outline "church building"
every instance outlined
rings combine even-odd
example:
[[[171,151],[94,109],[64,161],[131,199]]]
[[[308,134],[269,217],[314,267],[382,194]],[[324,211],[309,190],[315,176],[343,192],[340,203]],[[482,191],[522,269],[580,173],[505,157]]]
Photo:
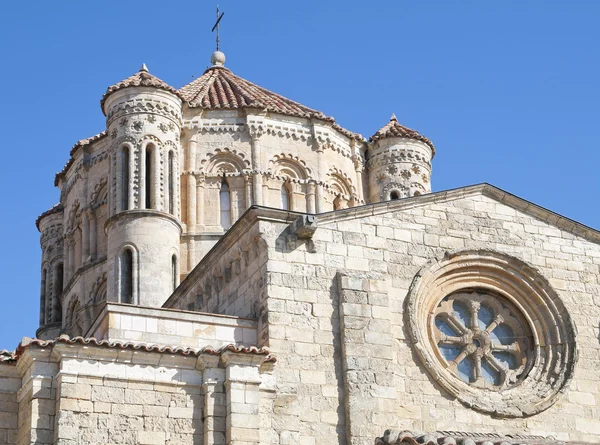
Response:
[[[39,328],[34,339],[25,337],[14,351],[0,350],[0,444],[280,445],[552,445],[600,442],[600,232],[485,183],[441,192],[431,190],[432,161],[437,150],[430,139],[402,125],[394,115],[369,139],[339,126],[333,118],[241,78],[225,67],[225,55],[217,50],[204,74],[178,90],[152,74],[144,64],[137,73],[108,88],[100,102],[107,129],[74,145],[64,168],[55,177],[61,200],[35,221],[41,237]]]

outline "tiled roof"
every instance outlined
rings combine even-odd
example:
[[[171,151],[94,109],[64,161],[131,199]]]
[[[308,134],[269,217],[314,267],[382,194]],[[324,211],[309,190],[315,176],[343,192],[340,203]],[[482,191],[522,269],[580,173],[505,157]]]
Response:
[[[63,212],[64,208],[60,203],[55,205],[51,208],[40,214],[36,220],[36,226],[39,231],[39,224],[42,219],[47,216],[58,213]]]
[[[1,350],[0,351],[0,363],[5,363],[12,362],[16,361],[16,359],[14,351],[10,351],[3,349]]]
[[[80,336],[71,338],[67,335],[63,335],[53,340],[44,340],[28,338],[24,338],[16,351],[17,358],[26,348],[35,347],[45,348],[52,347],[56,344],[81,345],[93,346],[112,349],[122,349],[141,350],[147,352],[153,352],[173,354],[178,354],[188,356],[198,356],[203,354],[216,355],[220,355],[228,351],[236,353],[259,355],[265,356],[265,362],[275,362],[276,358],[270,352],[267,348],[258,348],[254,346],[247,347],[243,346],[237,346],[232,344],[217,348],[206,347],[198,349],[194,348],[175,346],[161,346],[153,344],[148,344],[140,342],[125,342],[117,341],[99,340],[93,337],[85,338]]]
[[[189,106],[212,110],[223,109],[257,108],[263,110],[284,115],[307,118],[315,118],[333,123],[333,128],[350,138],[362,140],[362,136],[344,129],[335,123],[333,118],[325,115],[321,112],[305,106],[259,86],[232,73],[229,69],[219,66],[213,66],[205,71],[203,75],[178,90],[179,93]]]
[[[143,86],[156,88],[165,90],[178,95],[177,90],[169,85],[164,81],[149,73],[147,68],[144,64],[137,73],[109,87],[106,91],[101,100],[101,106],[104,112],[104,104],[106,100],[112,93],[125,88]]]
[[[556,440],[553,436],[546,437],[535,435],[524,435],[516,434],[509,436],[504,436],[494,433],[478,433],[447,431],[439,431],[432,433],[418,433],[409,431],[387,430],[382,438],[377,438],[376,445],[519,445],[523,444],[532,445],[562,445],[566,442]]]
[[[106,137],[108,133],[106,129],[100,133],[88,138],[80,140],[71,148],[70,155],[73,156],[74,154],[78,149],[83,147],[93,142],[97,141]]]
[[[412,139],[421,141],[430,146],[435,155],[435,148],[432,142],[427,138],[416,131],[402,125],[398,121],[394,113],[392,115],[389,122],[372,136],[369,138],[369,142],[374,142],[378,140],[395,137]]]
[[[104,138],[108,135],[108,132],[105,130],[100,133],[88,138],[80,140],[75,144],[73,146],[70,151],[70,157],[69,159],[61,171],[56,174],[55,177],[54,185],[58,187],[58,179],[64,175],[74,162],[74,158],[73,157],[77,150],[93,142],[100,140]]]

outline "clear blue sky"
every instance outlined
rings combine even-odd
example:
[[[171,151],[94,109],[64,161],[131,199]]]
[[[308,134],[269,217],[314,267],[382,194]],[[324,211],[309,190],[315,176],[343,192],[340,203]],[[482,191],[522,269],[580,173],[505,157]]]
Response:
[[[483,182],[487,182],[595,228],[600,228],[599,145],[597,136],[600,94],[600,25],[600,4],[597,0],[459,1],[341,1],[305,0],[301,2],[219,0],[225,15],[222,26],[222,47],[232,72],[336,118],[340,125],[369,137],[395,112],[400,122],[430,137],[437,147],[432,180],[435,191]],[[0,121],[2,172],[0,176],[2,252],[0,259],[0,348],[14,348],[22,336],[33,336],[38,322],[40,267],[39,235],[34,225],[35,217],[58,201],[58,191],[52,187],[54,175],[65,164],[72,144],[105,129],[99,101],[106,87],[136,72],[143,61],[154,74],[178,88],[204,72],[214,47],[214,3],[206,1],[63,1],[3,2],[0,6]]]

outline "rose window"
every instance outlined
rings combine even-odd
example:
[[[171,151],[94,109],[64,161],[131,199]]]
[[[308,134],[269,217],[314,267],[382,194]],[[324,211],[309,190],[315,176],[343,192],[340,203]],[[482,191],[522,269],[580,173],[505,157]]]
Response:
[[[442,300],[435,311],[434,326],[432,330],[434,341],[438,349],[438,358],[456,377],[473,386],[498,390],[516,383],[521,379],[527,367],[527,359],[531,343],[531,333],[522,317],[516,308],[503,299],[487,293],[479,293],[475,291],[462,291],[446,297]]]

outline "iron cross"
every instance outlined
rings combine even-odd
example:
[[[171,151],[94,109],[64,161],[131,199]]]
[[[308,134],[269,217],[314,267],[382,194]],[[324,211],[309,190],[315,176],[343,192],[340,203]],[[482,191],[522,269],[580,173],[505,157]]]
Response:
[[[220,51],[219,27],[219,24],[224,15],[224,12],[220,14],[219,13],[219,7],[217,4],[216,13],[216,22],[214,26],[213,27],[211,32],[214,32],[216,29],[216,51]]]

